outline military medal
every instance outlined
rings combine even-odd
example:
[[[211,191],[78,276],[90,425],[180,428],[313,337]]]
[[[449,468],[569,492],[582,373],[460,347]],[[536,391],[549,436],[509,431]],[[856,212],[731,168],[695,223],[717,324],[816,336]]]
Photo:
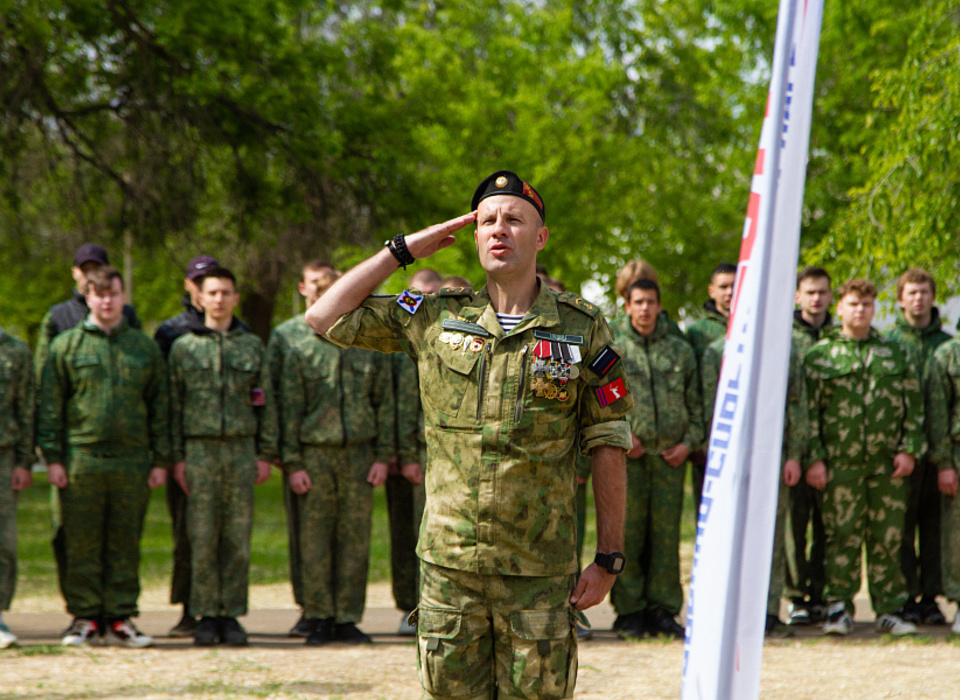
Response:
[[[483,338],[473,337],[469,345],[470,352],[480,352],[484,348],[485,342]]]
[[[464,336],[460,333],[453,333],[449,341],[450,346],[455,350],[459,349],[463,342]]]
[[[452,332],[444,331],[440,333],[438,340],[443,343],[449,343],[452,336]]]

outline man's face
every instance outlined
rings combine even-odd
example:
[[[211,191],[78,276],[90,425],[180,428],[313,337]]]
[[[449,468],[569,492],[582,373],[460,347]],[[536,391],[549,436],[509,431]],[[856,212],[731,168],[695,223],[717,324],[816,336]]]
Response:
[[[307,308],[310,308],[320,297],[324,292],[328,290],[334,281],[331,275],[331,270],[327,268],[319,269],[305,269],[303,272],[303,281],[299,283],[298,288],[301,294],[305,299]]]
[[[875,297],[861,296],[854,292],[848,292],[838,301],[837,310],[842,320],[842,327],[845,332],[862,335],[870,328],[875,312]]]
[[[540,224],[539,216],[534,206],[521,198],[508,195],[496,195],[482,200],[478,206],[477,225],[475,237],[480,264],[490,274],[504,273],[509,274],[535,268],[536,253],[544,247],[548,237],[548,229]]]
[[[795,293],[795,303],[800,307],[801,311],[811,316],[815,316],[824,312],[828,309],[833,300],[833,295],[828,278],[806,278],[801,281]]]
[[[903,285],[899,299],[899,303],[908,320],[926,319],[930,316],[935,299],[930,284],[926,282],[908,282]]]
[[[625,310],[634,328],[643,335],[649,335],[655,330],[657,318],[661,311],[662,306],[655,289],[635,289],[630,291],[629,296],[625,302]]]
[[[184,284],[184,289],[189,294],[192,305],[197,309],[202,309],[200,301],[200,293],[201,295],[200,286],[193,280],[185,277]]]
[[[230,279],[207,277],[202,281],[200,300],[206,316],[215,321],[223,321],[232,316],[234,309],[239,301],[239,295]]]
[[[81,267],[73,266],[71,269],[72,275],[75,281],[77,289],[82,292],[86,291],[88,281],[87,276],[95,270],[100,268],[102,264],[92,261],[87,261]]]
[[[86,295],[87,304],[96,323],[101,326],[110,328],[118,324],[121,318],[125,301],[125,296],[121,280],[114,277],[111,281],[110,288],[102,292],[97,291],[94,287],[90,286]]]
[[[729,315],[733,292],[735,276],[735,273],[717,273],[713,278],[708,288],[708,295],[714,302],[718,311],[724,315]]]

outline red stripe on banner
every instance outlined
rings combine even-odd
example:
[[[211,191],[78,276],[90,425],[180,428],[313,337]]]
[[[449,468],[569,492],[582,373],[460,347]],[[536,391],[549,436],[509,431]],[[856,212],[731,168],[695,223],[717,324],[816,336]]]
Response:
[[[754,175],[762,175],[764,170],[765,154],[765,150],[761,149],[758,152],[755,168]]]

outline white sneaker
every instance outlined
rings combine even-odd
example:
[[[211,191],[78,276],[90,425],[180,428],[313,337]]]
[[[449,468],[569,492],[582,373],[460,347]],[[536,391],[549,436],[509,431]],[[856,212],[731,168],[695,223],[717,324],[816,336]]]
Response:
[[[128,618],[124,620],[117,620],[107,627],[104,637],[104,643],[109,646],[122,646],[128,648],[143,648],[151,646],[155,643],[153,638],[140,632],[136,627]]]
[[[75,618],[72,624],[65,632],[61,640],[61,644],[65,646],[80,646],[86,643],[96,643],[98,639],[98,627],[96,621],[82,618]]]
[[[824,634],[832,634],[845,636],[849,634],[853,627],[853,621],[852,617],[847,611],[844,602],[831,603],[827,611],[827,618],[824,624],[823,629]]]
[[[16,636],[12,633],[4,622],[0,620],[0,649],[9,647],[17,644],[18,641]]]
[[[895,614],[885,614],[876,619],[875,627],[878,632],[890,634],[894,636],[902,636],[915,634],[918,630],[913,623],[905,621]]]
[[[956,634],[960,635],[960,610],[959,608],[955,615],[954,620],[952,624],[951,631],[952,634]]]
[[[410,623],[409,618],[412,613],[403,611],[397,634],[400,636],[416,636],[416,626]]]

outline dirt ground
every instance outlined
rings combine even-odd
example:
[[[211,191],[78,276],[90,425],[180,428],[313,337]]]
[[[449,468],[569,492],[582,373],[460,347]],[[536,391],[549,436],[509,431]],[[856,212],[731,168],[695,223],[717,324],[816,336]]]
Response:
[[[157,648],[142,650],[102,648],[61,649],[55,642],[60,629],[70,621],[65,614],[48,612],[59,609],[60,602],[23,593],[7,618],[23,640],[22,648],[0,651],[0,698],[46,699],[101,698],[342,698],[346,700],[413,700],[420,697],[413,643],[390,633],[398,620],[386,583],[369,587],[368,613],[362,626],[375,635],[376,645],[364,648],[337,646],[311,650],[281,634],[297,616],[286,586],[257,587],[251,591],[251,614],[246,624],[254,635],[250,648],[199,650],[180,640],[160,639]],[[944,629],[928,630],[919,639],[892,641],[871,632],[869,611],[863,611],[853,638],[840,641],[822,639],[810,629],[791,639],[768,641],[765,647],[760,697],[796,700],[903,698],[957,698],[956,675],[939,669],[958,668],[960,647],[946,638]],[[580,669],[576,697],[584,700],[680,697],[682,642],[650,641],[630,643],[619,640],[606,630],[580,646]],[[142,598],[141,626],[153,634],[176,619],[177,610],[165,604],[165,590],[146,590]],[[612,613],[607,608],[590,615],[609,626]],[[27,636],[21,630],[31,624],[35,630]]]

